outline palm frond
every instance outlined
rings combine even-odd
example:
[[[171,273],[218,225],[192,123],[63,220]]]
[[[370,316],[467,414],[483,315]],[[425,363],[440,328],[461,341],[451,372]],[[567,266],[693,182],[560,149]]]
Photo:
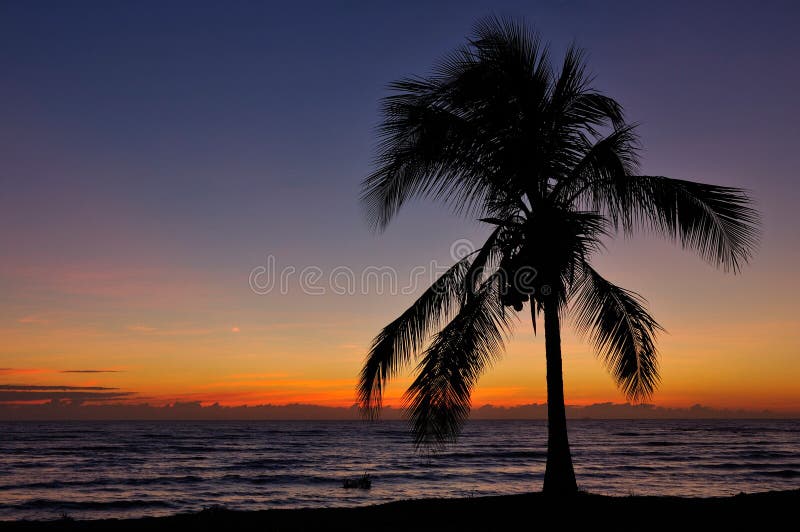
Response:
[[[486,270],[498,261],[501,254],[501,251],[497,244],[498,238],[504,230],[503,226],[499,226],[494,229],[481,248],[477,251],[476,255],[464,277],[465,286],[462,298],[462,304],[468,298],[474,296],[476,291],[483,283]]]
[[[617,286],[602,277],[588,265],[584,265],[582,279],[577,283],[573,307],[573,314],[578,332],[590,339],[595,346],[598,354],[618,385],[630,400],[640,401],[650,397],[659,381],[658,354],[655,345],[655,335],[661,328],[646,310],[643,298],[635,293]]]
[[[493,276],[486,281],[478,292],[464,304],[457,315],[435,337],[425,352],[417,368],[418,375],[404,396],[404,403],[411,423],[416,445],[435,449],[455,440],[463,423],[469,415],[471,392],[481,374],[504,349],[504,338],[510,331],[511,314],[505,312],[499,300],[497,276]]]
[[[382,396],[387,380],[408,363],[411,359],[422,347],[432,332],[454,313],[463,297],[466,275],[472,263],[472,258],[468,256],[459,261],[437,279],[403,314],[383,328],[373,341],[360,374],[357,393],[360,408],[365,417],[376,418],[382,405]]]
[[[394,93],[384,99],[382,109],[383,120],[378,131],[376,170],[363,181],[361,198],[368,221],[376,229],[383,229],[407,200],[424,196],[441,200],[457,214],[484,216],[498,213],[505,216],[524,207],[521,198],[532,172],[520,171],[519,162],[530,152],[531,140],[523,132],[541,130],[535,123],[522,124],[537,120],[553,79],[547,51],[539,46],[538,38],[523,26],[501,19],[487,19],[476,26],[476,34],[467,47],[460,48],[441,60],[430,77],[399,80],[390,86]]]
[[[641,224],[680,242],[682,247],[695,250],[705,260],[727,271],[738,272],[743,264],[749,261],[758,245],[760,217],[747,193],[742,189],[657,176],[631,176],[632,189],[629,193],[632,201],[631,207]]]
[[[489,16],[477,21],[473,28],[473,36],[470,41],[477,62],[488,65],[492,65],[495,70],[504,73],[517,72],[529,79],[543,81],[545,87],[552,79],[552,69],[547,46],[543,46],[539,35],[522,22],[509,18],[494,16]]]
[[[598,128],[611,126],[617,129],[624,126],[624,115],[622,107],[617,101],[610,97],[603,95],[592,88],[593,76],[587,72],[586,53],[584,49],[573,45],[568,48],[563,60],[561,69],[550,96],[550,110],[560,125],[585,129],[591,136],[598,136]]]
[[[609,121],[614,129],[619,129],[625,126],[625,119],[623,109],[620,103],[613,98],[604,95],[594,90],[588,90],[575,98],[572,107],[571,113],[574,119],[584,120],[594,126],[605,126]],[[596,134],[596,129],[592,131]]]
[[[376,160],[377,169],[362,181],[361,201],[368,221],[374,229],[383,229],[409,198],[431,196],[443,199],[456,210],[464,210],[482,202],[485,191],[473,185],[486,170],[477,158],[464,159],[464,153],[470,153],[476,134],[473,125],[456,111],[440,104],[437,92],[443,89],[436,81],[414,80],[402,80],[391,87],[398,92],[384,99],[382,112],[384,120],[378,132],[379,138]]]
[[[570,171],[566,178],[556,184],[552,192],[552,199],[568,207],[575,205],[607,214],[615,226],[620,221],[619,202],[615,199],[626,192],[613,188],[619,183],[626,183],[625,177],[633,174],[638,167],[638,138],[635,132],[636,125],[626,125],[618,128],[610,134],[596,141],[587,148],[581,159]],[[623,220],[624,227],[629,227],[629,220]]]
[[[724,270],[737,272],[751,257],[758,243],[760,217],[747,193],[741,189],[665,177],[636,175],[638,140],[634,131],[635,126],[625,126],[594,144],[568,178],[554,187],[553,196],[555,200],[594,210],[608,216],[614,227],[621,223],[624,232],[629,233],[638,228],[655,231],[679,242],[683,247],[696,250],[703,259]]]

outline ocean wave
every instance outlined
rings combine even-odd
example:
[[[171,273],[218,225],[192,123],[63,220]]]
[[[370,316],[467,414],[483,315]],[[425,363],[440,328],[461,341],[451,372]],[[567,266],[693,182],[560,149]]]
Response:
[[[140,486],[163,485],[195,483],[207,480],[201,477],[190,475],[184,476],[165,476],[133,478],[96,478],[84,480],[57,480],[16,484],[6,484],[0,485],[0,491],[5,491],[19,489],[58,489],[86,487],[124,486],[129,487]]]
[[[796,470],[784,469],[786,470],[771,471],[767,471],[759,472],[759,474],[767,476],[771,476],[785,478],[794,478],[800,476],[800,471]]]
[[[220,467],[221,470],[241,470],[264,469],[273,469],[279,467],[283,467],[294,466],[303,462],[300,460],[284,458],[258,458],[260,459],[242,461],[226,465]]]
[[[87,424],[86,439],[74,439],[86,425],[72,424],[67,438],[62,423],[10,424],[12,436],[0,439],[0,493],[2,519],[28,518],[51,519],[63,510],[78,518],[129,517],[197,510],[199,504],[223,504],[242,509],[365,504],[411,497],[446,497],[471,492],[489,496],[535,490],[541,486],[547,447],[546,432],[528,422],[486,422],[470,424],[459,442],[432,456],[417,454],[407,430],[402,422],[373,425],[331,422],[208,423],[180,422],[165,424],[143,423]],[[741,491],[749,492],[796,488],[800,472],[800,432],[786,428],[800,427],[800,422],[702,421],[668,422],[609,421],[571,424],[570,433],[578,482],[586,491],[622,495],[635,491],[661,495],[721,495]],[[371,492],[342,490],[342,479],[359,476],[366,471],[373,477]]]
[[[800,465],[792,464],[787,464],[760,462],[736,462],[714,463],[699,463],[694,464],[699,467],[714,469],[739,470],[745,469],[746,470],[771,469],[777,466],[800,467]]]
[[[522,458],[546,458],[546,452],[542,451],[494,451],[492,452],[459,452],[443,453],[434,455],[434,460],[459,459],[470,459],[474,458],[483,459]]]
[[[176,506],[170,502],[159,500],[127,499],[123,499],[107,501],[76,501],[53,499],[46,499],[38,498],[15,504],[6,504],[0,503],[0,509],[16,509],[20,510],[31,509],[77,510],[97,510],[118,509],[141,508],[173,508]]]

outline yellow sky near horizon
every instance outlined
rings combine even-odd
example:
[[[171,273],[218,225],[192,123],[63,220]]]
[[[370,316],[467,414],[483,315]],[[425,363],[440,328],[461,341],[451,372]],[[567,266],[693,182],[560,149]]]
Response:
[[[230,294],[183,274],[184,287],[168,279],[161,284],[146,276],[106,291],[96,280],[76,286],[72,274],[62,284],[53,275],[44,307],[21,315],[6,303],[2,309],[0,382],[8,384],[112,387],[136,393],[124,401],[163,404],[178,400],[229,405],[302,402],[331,406],[352,405],[356,378],[371,337],[411,300],[412,296],[258,296],[239,287]],[[716,408],[800,412],[798,321],[792,317],[787,293],[761,303],[745,303],[764,291],[754,275],[727,276],[668,246],[656,246],[654,255],[639,259],[634,287],[649,298],[651,308],[668,332],[659,336],[663,382],[651,402],[661,406],[686,407],[697,403]],[[534,337],[527,321],[520,322],[503,358],[480,381],[472,404],[514,405],[546,401],[543,336]],[[587,343],[573,335],[568,322],[562,327],[566,402],[577,405],[625,401]],[[608,256],[600,257],[599,266],[613,270],[633,256],[624,245],[613,244]],[[389,385],[386,403],[397,406],[410,377],[405,375]],[[665,269],[676,271],[689,268],[694,274],[675,286],[662,280]],[[241,300],[250,302],[230,318],[228,307]],[[112,370],[108,373],[61,373],[63,370]],[[279,297],[290,298],[276,314],[273,307]],[[665,250],[673,253],[666,268],[659,257]],[[684,290],[699,298],[694,304],[681,295]],[[28,304],[36,298],[26,291]],[[527,308],[519,316],[527,319]]]

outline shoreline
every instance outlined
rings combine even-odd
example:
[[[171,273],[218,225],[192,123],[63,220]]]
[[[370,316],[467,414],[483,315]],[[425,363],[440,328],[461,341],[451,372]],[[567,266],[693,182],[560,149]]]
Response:
[[[211,508],[195,513],[184,513],[170,516],[77,521],[66,519],[47,521],[0,521],[0,530],[21,531],[85,530],[89,531],[178,530],[225,530],[294,531],[339,530],[507,530],[556,523],[570,527],[579,525],[612,527],[616,530],[640,530],[654,524],[658,529],[668,524],[688,529],[711,523],[716,528],[724,526],[740,527],[744,524],[762,526],[791,522],[800,506],[800,489],[703,498],[660,496],[639,496],[617,497],[583,493],[569,498],[555,498],[539,493],[468,498],[404,500],[368,506],[245,511]],[[640,521],[643,515],[648,522]]]

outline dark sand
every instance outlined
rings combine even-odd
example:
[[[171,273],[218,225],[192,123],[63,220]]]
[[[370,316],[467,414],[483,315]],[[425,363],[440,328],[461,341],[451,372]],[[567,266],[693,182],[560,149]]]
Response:
[[[719,498],[632,497],[611,497],[583,494],[570,499],[553,499],[538,493],[512,496],[406,501],[356,508],[273,510],[246,512],[211,509],[193,514],[184,514],[167,517],[120,520],[25,522],[0,522],[1,530],[45,530],[132,531],[219,530],[230,532],[243,530],[272,531],[376,530],[409,531],[554,529],[584,527],[594,530],[660,530],[666,527],[681,530],[700,528],[707,530],[754,528],[758,530],[796,530],[800,501],[800,489],[792,491],[763,493]]]

